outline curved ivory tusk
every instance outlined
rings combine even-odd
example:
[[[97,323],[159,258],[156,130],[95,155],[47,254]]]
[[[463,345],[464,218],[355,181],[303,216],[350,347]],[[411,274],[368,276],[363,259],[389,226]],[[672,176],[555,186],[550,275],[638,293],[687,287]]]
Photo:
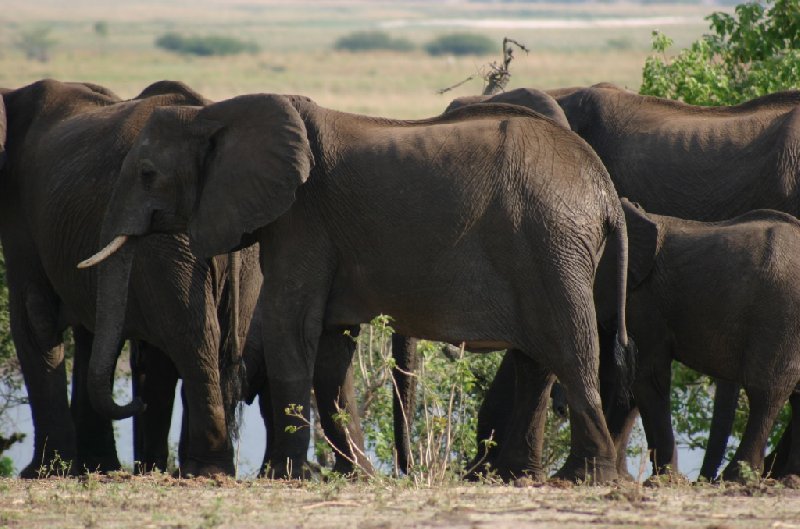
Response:
[[[80,269],[88,268],[96,265],[104,260],[121,248],[128,239],[128,235],[120,235],[115,238],[104,248],[89,258],[80,262],[76,267]]]

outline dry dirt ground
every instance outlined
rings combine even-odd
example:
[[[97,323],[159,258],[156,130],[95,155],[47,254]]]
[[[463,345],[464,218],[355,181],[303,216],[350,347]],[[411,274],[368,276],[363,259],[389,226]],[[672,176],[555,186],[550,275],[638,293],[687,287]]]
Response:
[[[536,486],[470,485],[446,485],[433,488],[417,487],[403,481],[384,479],[367,483],[326,482],[306,484],[224,479],[177,480],[165,475],[138,477],[120,474],[111,477],[92,475],[77,479],[52,478],[40,481],[0,480],[0,527],[25,528],[196,528],[327,527],[368,528],[416,527],[513,528],[656,527],[739,528],[800,528],[800,481],[761,482],[747,486],[735,484],[711,485],[682,484],[652,487],[623,484],[596,487],[552,484]]]

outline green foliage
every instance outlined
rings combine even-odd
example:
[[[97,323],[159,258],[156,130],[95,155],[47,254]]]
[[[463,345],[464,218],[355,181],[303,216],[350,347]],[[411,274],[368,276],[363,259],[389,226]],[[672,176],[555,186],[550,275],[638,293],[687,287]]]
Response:
[[[357,52],[379,50],[401,51],[402,52],[414,50],[414,44],[409,40],[402,38],[393,38],[388,33],[380,31],[359,31],[340,37],[334,44],[334,49]]]
[[[14,464],[12,458],[5,456],[0,459],[0,477],[8,478],[14,476]]]
[[[441,36],[426,44],[424,48],[431,55],[437,56],[442,55],[454,55],[458,56],[467,55],[482,55],[496,52],[497,48],[496,43],[487,37],[482,35],[467,33],[455,33],[453,34]]]
[[[705,105],[737,104],[770,93],[800,86],[800,0],[767,0],[765,5],[757,3],[747,3],[736,6],[734,15],[716,11],[707,17],[712,32],[669,59],[666,53],[673,43],[669,37],[656,31],[653,35],[653,50],[657,53],[647,58],[640,93],[682,100],[690,104]]]
[[[429,341],[418,341],[419,365],[415,374],[417,379],[416,408],[405,412],[412,420],[410,435],[411,478],[418,483],[435,484],[446,478],[460,475],[466,462],[485,447],[477,445],[476,434],[478,409],[502,359],[502,352],[483,354],[460,352],[454,360],[443,353],[443,344]],[[355,359],[356,393],[368,450],[374,453],[378,460],[378,467],[388,471],[394,468],[395,452],[392,399],[395,388],[392,381],[391,372],[394,363],[391,353],[391,334],[390,317],[380,315],[368,326],[363,326],[358,338]],[[546,468],[555,469],[563,462],[569,447],[569,429],[567,423],[549,413],[544,461]]]
[[[53,47],[57,44],[56,40],[50,37],[51,29],[50,27],[43,26],[22,31],[15,43],[15,46],[22,51],[28,60],[36,60],[42,62],[47,62],[50,57],[50,53]]]
[[[160,48],[181,54],[203,56],[219,56],[234,55],[246,52],[254,53],[260,50],[256,43],[235,38],[220,36],[184,36],[175,32],[167,32],[156,39],[155,45]]]

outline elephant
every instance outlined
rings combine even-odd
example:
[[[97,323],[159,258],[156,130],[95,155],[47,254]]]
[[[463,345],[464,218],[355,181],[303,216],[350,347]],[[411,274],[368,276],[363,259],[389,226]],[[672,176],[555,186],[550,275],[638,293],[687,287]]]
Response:
[[[674,464],[674,439],[670,419],[669,386],[673,358],[708,376],[741,384],[751,405],[744,436],[732,460],[722,474],[725,479],[739,479],[741,462],[758,471],[764,468],[764,448],[774,420],[800,380],[800,341],[795,334],[800,298],[800,221],[788,214],[772,210],[755,210],[727,221],[708,223],[646,213],[643,209],[622,198],[630,244],[629,262],[628,325],[639,346],[632,394],[639,407],[649,446],[654,450],[655,470]],[[598,317],[606,321],[613,320],[613,263],[600,262],[596,290]],[[800,472],[800,450],[793,446],[781,471],[794,474]]]
[[[642,204],[647,211],[694,220],[724,220],[757,208],[771,208],[797,216],[800,208],[798,178],[800,171],[798,165],[800,144],[796,125],[800,116],[800,92],[790,91],[769,95],[734,107],[698,107],[674,101],[639,95],[608,83],[602,83],[589,87],[576,87],[548,90],[562,108],[572,129],[590,144],[604,162],[619,194]],[[702,474],[711,480],[719,467],[731,426],[738,386],[722,379],[718,384],[717,409]],[[625,446],[637,412],[635,405],[630,404],[629,418],[619,409],[614,409],[615,419],[607,418],[617,447]],[[620,451],[618,473],[628,474],[624,454]],[[493,98],[480,97],[481,102],[493,102]],[[501,385],[509,381],[497,380]]]
[[[359,413],[356,405],[353,366],[347,364],[347,359],[353,355],[352,343],[342,340],[329,340],[321,344],[316,360],[313,386],[319,417],[324,433],[334,452],[334,464],[332,470],[343,475],[354,475],[355,470],[370,476],[375,472],[365,450],[363,434],[359,420]],[[259,299],[255,307],[242,354],[245,374],[242,387],[242,400],[251,405],[257,396],[266,434],[265,453],[259,472],[259,477],[270,477],[274,472],[270,462],[275,446],[275,426],[272,413],[269,379],[265,362],[262,328],[263,300]],[[351,418],[345,425],[335,419],[340,407]],[[358,336],[358,326],[348,329],[353,337]],[[326,373],[343,373],[329,378]]]
[[[408,410],[415,410],[415,400],[416,378],[410,375],[416,368],[418,361],[416,354],[416,339],[394,334],[392,344],[392,350],[396,366],[393,370],[394,384],[397,389],[393,393],[394,435],[397,455],[397,465],[402,472],[409,473],[409,423]],[[530,88],[520,88],[492,96],[466,96],[455,99],[449,104],[444,113],[450,112],[466,106],[481,103],[511,104],[525,107],[551,119],[569,130],[569,123],[563,111],[554,98],[545,92]],[[478,421],[485,428],[478,432],[479,443],[493,432],[495,442],[502,438],[507,424],[491,421],[490,418],[509,414],[511,407],[504,401],[513,398],[513,370],[512,354],[504,358],[500,371],[505,384],[490,387],[490,392],[495,393],[488,398],[489,403],[502,404],[502,408],[480,410],[485,419]],[[480,451],[471,462],[466,465],[467,469],[481,467],[488,463],[494,466],[497,450]],[[554,408],[565,416],[565,401],[559,385],[554,384]],[[519,474],[522,469],[510,469],[510,474]]]
[[[87,83],[64,83],[48,79],[3,93],[8,122],[7,161],[0,178],[0,236],[6,261],[12,333],[29,397],[34,425],[34,457],[20,475],[36,478],[39,467],[57,457],[72,464],[73,471],[119,469],[111,424],[96,394],[110,389],[114,373],[98,373],[97,363],[114,364],[124,337],[136,339],[153,354],[166,354],[184,380],[187,419],[181,466],[182,473],[199,475],[234,470],[229,432],[238,395],[239,352],[237,346],[258,291],[248,287],[252,270],[259,274],[258,266],[240,266],[241,276],[228,272],[230,262],[258,263],[254,251],[250,259],[237,253],[203,260],[190,253],[186,234],[158,234],[140,239],[141,252],[133,259],[130,289],[132,302],[124,315],[124,332],[99,352],[97,339],[107,334],[108,314],[95,315],[97,294],[103,294],[112,266],[95,272],[75,269],[80,257],[97,249],[102,221],[127,150],[149,114],[159,105],[202,105],[207,102],[183,83],[156,82],[131,101],[122,101],[105,88]],[[165,428],[151,425],[163,420],[163,412],[157,418],[145,413],[141,423],[145,437],[161,439],[142,448],[144,466],[165,466]],[[63,357],[63,330],[72,326],[76,346],[72,406],[74,422],[70,415]],[[171,390],[164,387],[148,404],[153,412],[158,411],[165,391],[171,400],[174,382]],[[241,310],[239,331],[232,329],[233,314]]]
[[[587,479],[586,468],[601,481],[616,478],[615,452],[602,415],[597,380],[598,343],[592,293],[594,271],[607,238],[619,239],[618,312],[624,316],[627,241],[620,204],[604,166],[580,138],[549,119],[518,106],[478,105],[419,122],[366,117],[324,109],[306,98],[254,93],[200,108],[161,109],[154,112],[124,162],[120,181],[103,224],[103,249],[84,264],[91,265],[108,258],[129,239],[153,232],[188,228],[192,247],[201,256],[224,253],[251,236],[261,244],[264,313],[261,319],[276,444],[269,464],[281,475],[302,476],[309,433],[304,429],[318,342],[342,339],[342,329],[368,320],[378,313],[392,314],[400,334],[465,344],[472,350],[520,349],[517,375],[531,383],[516,395],[513,426],[528,424],[530,394],[538,394],[539,372],[551,369],[563,383],[572,412],[571,453],[559,475],[571,479]],[[621,375],[633,350],[620,316],[617,335]],[[512,460],[522,449],[509,443],[503,450]],[[287,407],[302,413],[303,419],[283,412]]]

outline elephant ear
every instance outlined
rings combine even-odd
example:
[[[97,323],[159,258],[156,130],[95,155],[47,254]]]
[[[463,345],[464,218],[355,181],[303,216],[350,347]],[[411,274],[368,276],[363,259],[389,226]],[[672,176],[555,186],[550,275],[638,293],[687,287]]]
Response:
[[[628,268],[630,289],[636,288],[651,273],[659,247],[659,225],[649,217],[639,205],[622,198],[621,202],[625,215],[629,248],[629,259]]]
[[[294,202],[297,188],[306,181],[313,166],[313,158],[304,123],[298,112],[284,96],[257,94],[238,97],[205,107],[198,114],[191,126],[194,132],[208,138],[200,181],[201,190],[197,206],[189,223],[189,233],[192,249],[197,255],[205,257],[224,253],[239,245],[243,235],[267,225],[286,212]]]

